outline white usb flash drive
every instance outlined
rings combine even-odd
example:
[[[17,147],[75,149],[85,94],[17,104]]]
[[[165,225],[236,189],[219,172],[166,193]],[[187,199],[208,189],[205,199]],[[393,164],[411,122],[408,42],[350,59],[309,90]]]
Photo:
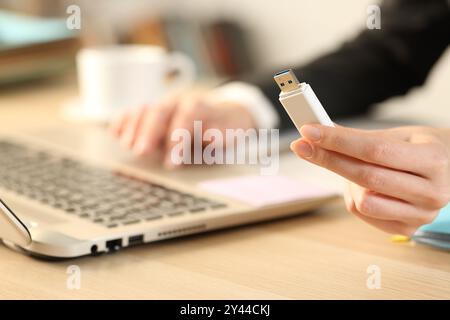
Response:
[[[274,79],[281,90],[279,97],[279,100],[285,109],[298,130],[305,124],[319,123],[328,126],[334,127],[333,123],[309,84],[305,83],[300,83],[291,69],[280,72],[274,75]]]

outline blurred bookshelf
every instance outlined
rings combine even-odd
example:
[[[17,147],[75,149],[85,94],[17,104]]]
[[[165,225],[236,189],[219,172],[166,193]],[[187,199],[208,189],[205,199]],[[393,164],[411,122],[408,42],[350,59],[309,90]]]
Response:
[[[193,60],[197,68],[200,82],[221,81],[238,77],[253,71],[255,67],[251,39],[247,31],[236,20],[222,17],[203,19],[187,14],[181,15],[163,11],[143,13],[135,18],[127,19],[125,27],[124,22],[99,18],[99,8],[90,2],[79,2],[82,8],[83,28],[77,32],[67,29],[65,22],[67,17],[66,8],[67,0],[0,0],[0,85],[40,78],[64,72],[69,66],[73,69],[76,51],[83,46],[126,44],[143,44],[161,46],[170,52],[175,51],[183,52]],[[116,2],[106,4],[110,6],[119,6]]]
[[[201,22],[197,20],[178,16],[165,16],[157,18],[153,18],[138,22],[130,29],[129,33],[120,38],[121,43],[130,43],[156,45],[164,47],[169,51],[180,51],[190,56],[197,66],[200,78],[233,78],[252,71],[254,67],[252,57],[251,46],[248,35],[242,27],[234,21],[221,19],[213,22]]]
[[[77,34],[71,31],[66,28],[65,20],[60,18],[44,18],[15,13],[8,11],[0,10],[0,85],[8,85],[26,81],[44,78],[53,75],[62,73],[69,68],[73,67],[74,63],[74,56],[80,45]]]

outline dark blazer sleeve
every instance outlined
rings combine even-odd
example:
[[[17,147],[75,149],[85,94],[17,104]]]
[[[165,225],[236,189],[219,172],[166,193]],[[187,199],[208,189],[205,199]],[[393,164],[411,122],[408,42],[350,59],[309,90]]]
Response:
[[[448,0],[392,0],[383,2],[381,9],[381,29],[367,30],[363,31],[353,40],[344,44],[340,48],[313,61],[303,66],[293,68],[299,79],[310,84],[328,112],[333,119],[346,116],[356,115],[368,111],[371,105],[382,101],[390,97],[405,94],[412,88],[423,84],[432,67],[443,53],[450,42],[450,6]],[[272,72],[257,76],[253,79],[265,79],[261,81],[253,81],[275,105],[281,119],[280,128],[285,129],[293,127],[292,123],[278,101],[279,90],[273,81]]]

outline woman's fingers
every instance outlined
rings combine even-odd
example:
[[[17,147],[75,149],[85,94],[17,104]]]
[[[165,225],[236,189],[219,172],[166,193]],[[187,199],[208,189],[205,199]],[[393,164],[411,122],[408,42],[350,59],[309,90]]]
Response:
[[[364,131],[340,127],[332,128],[319,125],[306,125],[301,128],[302,137],[290,146],[295,153],[306,160],[335,172],[351,181],[349,190],[345,192],[345,201],[347,209],[363,220],[387,232],[410,235],[421,225],[431,223],[437,215],[440,209],[448,203],[449,196],[449,151],[445,141],[435,129],[420,127],[412,127],[373,131]]]
[[[434,189],[426,179],[408,173],[379,166],[332,151],[326,150],[303,139],[300,139],[291,144],[291,149],[299,156],[310,162],[318,165],[330,170],[367,189],[409,202],[422,207],[429,208],[442,207],[443,205],[439,194],[435,194]]]
[[[124,126],[123,131],[121,135],[120,142],[125,148],[132,149],[136,140],[138,132],[139,132],[140,126],[145,115],[146,110],[146,106],[141,106],[130,110],[128,118],[126,123]]]
[[[399,170],[406,171],[425,176],[428,174],[431,164],[423,160],[423,156],[417,156],[429,154],[432,150],[428,144],[412,144],[402,140],[372,132],[343,127],[329,127],[321,125],[304,125],[301,129],[301,133],[303,137],[316,145],[328,150],[336,152],[371,163]],[[414,158],[410,155],[416,155]]]
[[[367,217],[387,221],[398,221],[409,225],[418,227],[418,226],[432,222],[436,216],[438,211],[421,209],[403,201],[380,194],[369,190],[354,184],[351,185],[352,193],[352,199],[357,210],[360,213]]]
[[[355,189],[356,185],[352,184],[349,184],[346,194],[347,199],[352,199],[350,200],[346,200],[350,203],[353,202],[353,205],[348,206],[349,211],[356,216],[367,223],[368,223],[379,229],[392,234],[400,234],[409,236],[413,234],[417,228],[417,226],[412,226],[400,221],[393,221],[376,219],[366,215],[360,212],[356,204],[355,198],[358,196],[355,193]]]
[[[165,167],[172,167],[176,164],[172,160],[172,150],[179,141],[173,139],[182,136],[176,134],[175,130],[181,133],[188,133],[193,140],[198,141],[202,141],[202,137],[194,137],[194,122],[197,120],[202,120],[205,116],[205,106],[201,97],[196,94],[189,95],[191,96],[186,96],[183,100],[179,102],[176,113],[174,113],[165,138],[165,151],[166,153],[164,163]],[[198,146],[200,151],[202,146]]]
[[[157,151],[163,147],[163,143],[167,133],[167,128],[169,127],[172,116],[176,107],[176,101],[172,100],[169,100],[161,104],[148,108],[146,115],[142,122],[134,148],[134,152],[139,155],[143,155],[150,154]]]
[[[113,135],[117,138],[119,138],[123,132],[123,130],[129,119],[130,113],[127,109],[127,111],[115,116],[112,120],[110,126],[110,130]]]

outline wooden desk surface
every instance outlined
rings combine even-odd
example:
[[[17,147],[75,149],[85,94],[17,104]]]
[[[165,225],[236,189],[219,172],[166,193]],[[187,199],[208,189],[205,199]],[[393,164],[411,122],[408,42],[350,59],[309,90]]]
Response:
[[[389,236],[374,229],[346,213],[342,202],[338,201],[313,214],[178,239],[127,249],[114,254],[57,262],[40,261],[17,253],[0,245],[0,299],[28,298],[33,299],[70,299],[74,298],[103,299],[111,298],[138,299],[320,299],[348,298],[353,299],[367,298],[372,299],[415,299],[450,298],[450,254],[417,244],[392,244]],[[58,111],[63,100],[76,93],[71,80],[58,81],[0,91],[0,116],[3,128],[26,128],[37,125],[44,126],[58,121]],[[67,269],[71,265],[78,265],[81,271],[81,289],[75,290],[66,289]],[[367,289],[367,267],[376,264],[381,269],[381,289]]]

